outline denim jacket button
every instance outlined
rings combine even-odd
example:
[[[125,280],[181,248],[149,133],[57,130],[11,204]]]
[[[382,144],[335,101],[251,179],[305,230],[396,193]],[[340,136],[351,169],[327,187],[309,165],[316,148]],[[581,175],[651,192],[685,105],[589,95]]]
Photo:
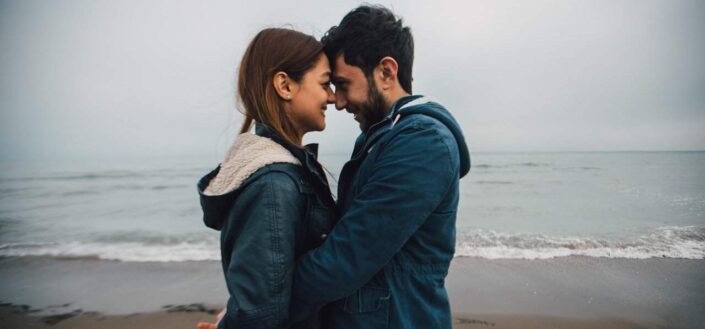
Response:
[[[321,237],[321,239],[325,239],[327,236],[327,234],[322,234]]]

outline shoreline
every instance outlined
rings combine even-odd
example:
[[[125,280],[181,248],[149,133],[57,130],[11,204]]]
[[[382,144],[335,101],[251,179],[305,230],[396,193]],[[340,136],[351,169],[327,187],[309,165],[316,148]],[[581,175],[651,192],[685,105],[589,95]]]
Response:
[[[700,311],[705,304],[705,260],[663,259],[632,260],[628,259],[605,259],[585,257],[567,257],[544,260],[494,260],[460,257],[453,260],[446,284],[451,303],[455,328],[655,328],[659,327],[690,328],[705,322],[705,315]],[[0,323],[17,323],[12,328],[42,328],[49,325],[46,321],[58,320],[51,328],[146,328],[160,322],[158,327],[195,328],[196,321],[211,321],[228,298],[219,261],[165,263],[149,262],[144,263],[95,260],[91,259],[57,259],[36,257],[0,258]]]

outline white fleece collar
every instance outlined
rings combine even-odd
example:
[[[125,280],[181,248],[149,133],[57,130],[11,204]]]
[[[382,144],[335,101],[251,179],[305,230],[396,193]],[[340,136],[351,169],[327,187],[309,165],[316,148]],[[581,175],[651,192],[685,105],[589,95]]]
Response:
[[[267,165],[275,163],[289,163],[297,165],[301,165],[300,161],[281,145],[268,138],[259,136],[251,133],[244,133],[239,135],[227,153],[225,160],[221,163],[220,170],[216,176],[209,183],[203,194],[208,195],[221,195],[232,191],[236,189],[251,175],[259,169]]]

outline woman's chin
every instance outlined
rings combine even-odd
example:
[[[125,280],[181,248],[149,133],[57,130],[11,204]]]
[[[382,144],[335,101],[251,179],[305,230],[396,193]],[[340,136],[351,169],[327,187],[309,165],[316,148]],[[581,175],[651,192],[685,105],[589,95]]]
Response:
[[[313,127],[305,131],[307,132],[303,133],[306,134],[312,132],[320,132],[324,130],[326,126],[327,125],[323,124],[322,125],[315,127]]]

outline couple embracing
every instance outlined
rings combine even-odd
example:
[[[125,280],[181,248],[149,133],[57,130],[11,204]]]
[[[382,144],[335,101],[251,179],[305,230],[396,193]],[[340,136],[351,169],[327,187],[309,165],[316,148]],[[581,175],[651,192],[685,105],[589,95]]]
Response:
[[[221,232],[222,265],[230,297],[216,323],[201,323],[198,327],[240,328],[451,328],[450,305],[444,282],[455,249],[455,225],[459,196],[459,181],[470,169],[469,153],[458,123],[442,105],[412,92],[413,39],[410,31],[388,8],[363,5],[350,12],[319,41],[308,35],[288,29],[265,29],[250,42],[239,67],[238,96],[245,113],[243,128],[221,164],[199,181],[198,187],[206,225]],[[325,111],[330,103],[353,114],[361,130],[350,159],[343,168],[338,181],[337,201],[332,195],[314,145],[301,146],[304,133],[324,130]]]

